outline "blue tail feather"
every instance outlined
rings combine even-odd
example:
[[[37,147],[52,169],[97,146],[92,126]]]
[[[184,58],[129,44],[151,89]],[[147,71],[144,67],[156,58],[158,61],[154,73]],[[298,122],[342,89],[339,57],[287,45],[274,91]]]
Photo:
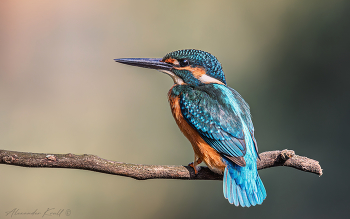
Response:
[[[249,164],[245,167],[241,167],[227,159],[223,157],[223,159],[227,165],[225,169],[224,176],[223,188],[224,198],[228,199],[229,203],[233,204],[237,206],[247,207],[254,206],[258,204],[261,204],[266,197],[266,191],[264,186],[259,176],[256,168],[256,164],[252,163]]]

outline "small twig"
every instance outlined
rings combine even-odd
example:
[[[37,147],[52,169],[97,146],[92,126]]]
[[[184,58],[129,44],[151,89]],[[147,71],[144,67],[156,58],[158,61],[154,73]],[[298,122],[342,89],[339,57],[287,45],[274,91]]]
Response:
[[[131,164],[107,160],[94,155],[57,154],[34,153],[26,152],[18,152],[14,151],[0,150],[0,164],[14,165],[18,166],[27,167],[63,168],[81,169],[129,177],[140,180],[151,179],[177,179],[200,180],[222,180],[222,175],[216,174],[211,171],[206,167],[202,167],[196,176],[192,167],[186,166],[151,165]],[[261,153],[260,156],[261,160],[257,160],[258,170],[276,166],[289,166],[304,171],[322,175],[322,170],[318,161],[310,159],[306,157],[295,155],[294,151],[290,150],[285,150],[281,151],[272,151]]]

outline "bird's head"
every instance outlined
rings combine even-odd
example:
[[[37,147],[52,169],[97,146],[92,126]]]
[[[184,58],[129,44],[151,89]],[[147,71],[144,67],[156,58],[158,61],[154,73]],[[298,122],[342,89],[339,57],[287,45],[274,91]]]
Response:
[[[131,58],[115,59],[115,61],[125,64],[141,67],[155,69],[165,73],[169,75],[173,78],[175,84],[183,85],[185,84],[194,86],[198,86],[204,84],[216,83],[221,84],[226,84],[225,76],[220,63],[215,56],[211,55],[210,53],[199,50],[191,49],[184,50],[180,50],[169,53],[161,59],[147,58]]]

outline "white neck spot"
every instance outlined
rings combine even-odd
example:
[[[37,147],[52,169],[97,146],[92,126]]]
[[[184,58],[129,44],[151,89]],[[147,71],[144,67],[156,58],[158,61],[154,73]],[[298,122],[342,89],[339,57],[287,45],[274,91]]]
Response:
[[[199,80],[203,83],[207,84],[210,83],[215,83],[222,84],[224,83],[216,79],[205,74],[198,78],[198,80]]]

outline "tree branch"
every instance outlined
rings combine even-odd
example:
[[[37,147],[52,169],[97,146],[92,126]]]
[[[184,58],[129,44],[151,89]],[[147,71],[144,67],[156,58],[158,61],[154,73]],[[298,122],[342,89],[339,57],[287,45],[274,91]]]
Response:
[[[223,176],[212,172],[206,167],[202,167],[197,175],[195,175],[193,168],[188,166],[149,165],[131,164],[107,160],[94,155],[57,154],[34,153],[26,152],[18,152],[14,151],[0,150],[0,164],[14,165],[18,166],[27,167],[63,168],[81,169],[129,177],[140,180],[151,179],[176,179],[199,180],[222,180]],[[257,159],[258,170],[276,166],[286,166],[295,168],[307,172],[318,174],[320,177],[323,173],[318,161],[310,159],[306,157],[295,155],[294,151],[290,150],[284,150],[282,151],[270,151],[262,153],[260,155],[261,160]]]

